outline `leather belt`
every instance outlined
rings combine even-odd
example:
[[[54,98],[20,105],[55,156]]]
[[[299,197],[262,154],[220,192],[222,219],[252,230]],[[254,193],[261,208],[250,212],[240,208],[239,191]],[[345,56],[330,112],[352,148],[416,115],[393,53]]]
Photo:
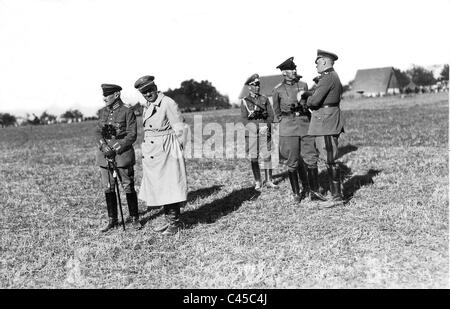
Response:
[[[176,132],[172,129],[162,131],[150,130],[145,130],[144,128],[144,136],[147,137],[154,137],[168,135],[173,134]]]

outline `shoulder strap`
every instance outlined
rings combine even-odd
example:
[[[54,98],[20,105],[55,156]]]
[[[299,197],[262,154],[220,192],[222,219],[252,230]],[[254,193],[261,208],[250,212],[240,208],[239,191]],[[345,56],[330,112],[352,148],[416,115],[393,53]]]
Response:
[[[242,102],[246,108],[249,114],[251,113],[251,112],[248,106],[245,97],[244,99],[243,97]]]

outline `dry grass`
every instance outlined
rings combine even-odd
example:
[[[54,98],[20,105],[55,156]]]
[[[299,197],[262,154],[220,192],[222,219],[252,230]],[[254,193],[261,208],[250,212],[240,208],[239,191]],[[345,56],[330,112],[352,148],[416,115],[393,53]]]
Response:
[[[189,200],[182,213],[186,228],[179,237],[167,239],[153,232],[150,227],[162,219],[158,210],[147,212],[145,205],[140,205],[146,225],[142,231],[117,231],[104,235],[97,231],[106,221],[106,212],[98,177],[98,168],[94,166],[93,123],[0,129],[0,170],[2,181],[0,192],[0,287],[5,288],[292,288],[449,288],[448,217],[448,94],[435,94],[401,99],[397,97],[343,102],[347,133],[341,139],[341,162],[344,180],[344,193],[349,200],[345,207],[319,211],[313,203],[295,204],[289,201],[290,187],[283,170],[275,170],[281,190],[258,193],[252,190],[250,163],[243,159],[191,159],[187,161],[189,188]],[[239,110],[205,112],[203,122],[211,121],[224,122],[237,119]],[[138,188],[142,174],[140,160],[136,166]],[[326,177],[322,171],[321,179],[325,186]],[[186,114],[188,121],[192,121],[193,114]]]

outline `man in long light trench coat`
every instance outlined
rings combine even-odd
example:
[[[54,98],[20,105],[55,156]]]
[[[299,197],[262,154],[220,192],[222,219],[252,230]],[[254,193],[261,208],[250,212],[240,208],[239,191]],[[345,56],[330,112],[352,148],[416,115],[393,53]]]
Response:
[[[187,181],[183,145],[184,132],[186,125],[176,102],[158,90],[153,77],[148,75],[140,78],[135,82],[134,87],[139,90],[147,101],[143,114],[144,139],[142,145],[142,154],[143,176],[138,198],[146,202],[147,206],[164,206],[164,210],[166,222],[161,226],[153,229],[166,235],[175,235],[181,227],[180,214],[180,207],[187,199]]]

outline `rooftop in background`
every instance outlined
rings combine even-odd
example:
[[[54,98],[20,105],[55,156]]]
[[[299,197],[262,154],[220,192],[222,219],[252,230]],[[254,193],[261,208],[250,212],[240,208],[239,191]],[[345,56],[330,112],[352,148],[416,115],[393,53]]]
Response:
[[[371,93],[387,93],[389,89],[399,88],[398,84],[393,67],[384,67],[380,68],[362,69],[357,71],[352,89],[352,91],[358,92]]]

